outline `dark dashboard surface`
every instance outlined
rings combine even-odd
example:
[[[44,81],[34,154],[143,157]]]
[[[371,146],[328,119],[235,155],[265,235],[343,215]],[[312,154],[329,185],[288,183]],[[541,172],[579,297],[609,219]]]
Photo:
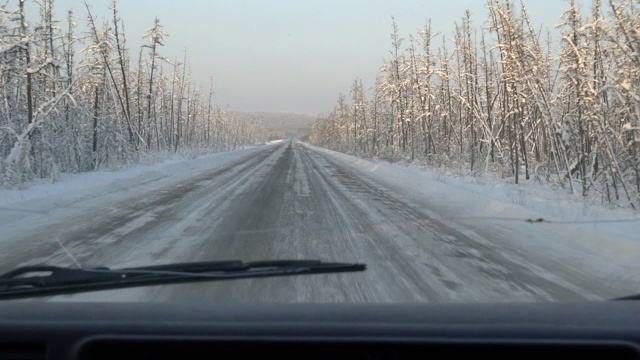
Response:
[[[198,359],[202,358],[229,359],[263,358],[296,359],[397,359],[432,358],[438,355],[472,357],[511,358],[524,355],[535,356],[628,359],[640,358],[640,303],[631,301],[574,303],[403,305],[326,304],[171,304],[149,303],[71,303],[23,302],[0,302],[0,359]]]

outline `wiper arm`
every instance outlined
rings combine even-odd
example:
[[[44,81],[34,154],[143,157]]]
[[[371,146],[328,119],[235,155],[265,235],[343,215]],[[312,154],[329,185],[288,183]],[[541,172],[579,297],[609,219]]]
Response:
[[[316,260],[280,260],[251,262],[233,261],[197,262],[117,269],[110,269],[105,267],[76,269],[53,266],[30,266],[18,268],[0,276],[0,300],[56,295],[103,290],[166,284],[248,278],[362,271],[366,270],[366,264],[334,263],[327,263]]]

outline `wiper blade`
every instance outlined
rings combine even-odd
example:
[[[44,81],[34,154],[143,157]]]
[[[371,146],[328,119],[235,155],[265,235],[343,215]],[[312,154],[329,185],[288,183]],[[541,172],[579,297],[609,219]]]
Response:
[[[632,295],[621,297],[610,299],[608,300],[612,301],[616,301],[633,300],[640,300],[640,294],[636,294]]]
[[[191,282],[224,280],[248,278],[362,271],[366,270],[366,264],[336,263],[327,263],[317,260],[279,260],[250,262],[234,261],[195,262],[117,269],[110,269],[105,267],[77,269],[45,265],[21,267],[0,276],[0,300],[56,295],[113,289]]]

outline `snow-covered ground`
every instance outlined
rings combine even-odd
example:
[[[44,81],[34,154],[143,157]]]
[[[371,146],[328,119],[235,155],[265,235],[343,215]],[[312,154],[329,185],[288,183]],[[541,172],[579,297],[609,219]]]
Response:
[[[560,222],[605,234],[610,237],[612,243],[622,242],[628,246],[640,246],[640,212],[625,208],[615,208],[586,201],[581,196],[569,194],[567,189],[554,188],[533,179],[529,180],[520,179],[520,185],[515,185],[512,178],[503,179],[489,175],[471,175],[406,163],[396,163],[375,159],[364,159],[306,144],[311,148],[340,158],[382,180],[395,179],[397,185],[405,189],[441,202],[455,208],[459,205],[463,208],[475,210],[469,214],[457,216],[470,219],[498,221],[520,221],[543,219],[547,222]],[[138,165],[115,171],[100,171],[75,174],[62,174],[56,183],[44,179],[34,183],[26,190],[0,189],[0,225],[16,219],[23,220],[27,214],[43,214],[75,203],[99,198],[106,195],[110,196],[139,187],[149,188],[165,186],[167,182],[179,182],[206,168],[218,167],[254,152],[261,148],[249,147],[242,150],[206,155],[190,160],[180,157],[148,165]],[[473,207],[470,201],[469,193],[480,196]],[[269,141],[268,145],[280,145],[284,140]],[[448,194],[439,198],[433,194]]]
[[[637,260],[640,256],[640,213],[631,209],[613,208],[585,201],[579,196],[569,194],[567,190],[554,188],[539,183],[534,180],[520,181],[519,185],[514,184],[512,179],[501,179],[487,175],[480,177],[468,175],[463,175],[413,164],[390,163],[386,161],[366,159],[313,146],[305,145],[314,150],[336,158],[392,189],[415,194],[415,198],[424,201],[422,208],[426,211],[430,208],[437,208],[442,213],[429,215],[454,222],[461,227],[486,228],[499,227],[504,234],[508,228],[513,232],[513,243],[523,243],[547,251],[564,251],[568,254],[584,251],[593,253],[594,267],[601,266],[596,262],[607,262],[631,273],[640,274],[640,264]],[[534,222],[541,218],[544,222]]]
[[[380,178],[392,177],[407,190],[412,189],[421,194],[427,194],[434,191],[434,187],[447,193],[447,202],[468,204],[469,200],[468,194],[473,193],[493,203],[499,202],[504,210],[497,210],[493,207],[477,213],[476,218],[497,221],[522,221],[543,219],[547,224],[551,222],[578,225],[609,234],[614,238],[623,238],[640,243],[640,212],[627,207],[599,204],[596,194],[586,199],[576,194],[571,194],[569,190],[552,186],[532,176],[530,180],[524,180],[524,176],[520,177],[519,184],[515,184],[513,177],[501,178],[491,173],[470,174],[447,169],[430,167],[415,163],[401,162],[389,162],[384,160],[358,157],[334,151],[308,145],[312,148],[338,157],[362,169],[370,171],[373,175],[380,174]],[[434,181],[448,186],[434,185]]]
[[[246,260],[298,258],[365,262],[368,267],[366,273],[180,285],[108,292],[109,299],[124,301],[257,301],[296,302],[501,301],[598,300],[640,292],[640,217],[632,211],[585,204],[580,198],[531,182],[517,186],[499,179],[456,176],[415,166],[367,160],[298,142],[283,141],[254,148],[184,160],[175,160],[117,171],[67,175],[55,184],[40,183],[26,190],[0,190],[0,265],[4,271],[16,266],[38,263],[73,265],[66,250],[84,264],[119,267],[171,262],[240,259]],[[104,291],[76,297],[60,297],[56,300],[104,300]],[[541,218],[544,222],[526,222]]]
[[[23,190],[11,189],[0,189],[0,231],[7,231],[6,224],[16,221],[26,222],[30,215],[44,215],[61,211],[65,208],[84,202],[96,202],[103,198],[110,200],[115,200],[120,197],[126,197],[131,192],[137,190],[152,191],[156,188],[161,188],[173,183],[178,183],[190,178],[206,169],[215,168],[260,151],[264,147],[254,146],[239,150],[205,155],[192,159],[188,159],[182,156],[177,156],[172,159],[144,165],[136,165],[112,171],[99,171],[74,174],[62,174],[55,183],[45,178],[31,183],[29,187]],[[273,146],[278,144],[282,141],[273,141],[266,146]]]

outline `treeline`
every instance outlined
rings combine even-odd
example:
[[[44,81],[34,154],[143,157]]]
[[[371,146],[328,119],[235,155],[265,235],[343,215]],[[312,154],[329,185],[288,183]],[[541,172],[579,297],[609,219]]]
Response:
[[[483,26],[475,26],[468,11],[456,24],[453,39],[438,36],[427,21],[425,29],[403,40],[393,20],[390,55],[382,64],[374,86],[368,95],[359,78],[354,81],[349,96],[341,94],[333,111],[317,119],[313,126],[311,141],[322,146],[357,154],[379,156],[394,159],[420,160],[432,165],[494,171],[520,179],[534,176],[559,184],[585,196],[598,193],[606,203],[620,203],[636,208],[640,205],[640,11],[636,1],[594,0],[586,17],[572,0],[560,23],[561,40],[554,41],[550,31],[540,32],[531,22],[523,3],[514,4],[506,0],[489,0],[486,5],[490,14]]]
[[[180,59],[167,59],[162,54],[163,39],[168,36],[157,17],[144,36],[146,44],[138,49],[128,49],[123,23],[119,17],[115,0],[112,4],[112,18],[99,20],[91,14],[90,6],[86,6],[87,28],[78,29],[74,12],[68,11],[64,20],[55,18],[54,0],[33,0],[39,14],[26,14],[25,0],[20,0],[15,10],[0,6],[0,187],[18,186],[31,178],[56,177],[59,172],[78,172],[138,162],[142,156],[157,152],[182,152],[187,153],[228,150],[243,145],[266,141],[266,129],[254,123],[238,120],[220,109],[213,102],[213,86],[203,90],[193,82],[186,51]],[[30,18],[40,19],[31,23]]]

